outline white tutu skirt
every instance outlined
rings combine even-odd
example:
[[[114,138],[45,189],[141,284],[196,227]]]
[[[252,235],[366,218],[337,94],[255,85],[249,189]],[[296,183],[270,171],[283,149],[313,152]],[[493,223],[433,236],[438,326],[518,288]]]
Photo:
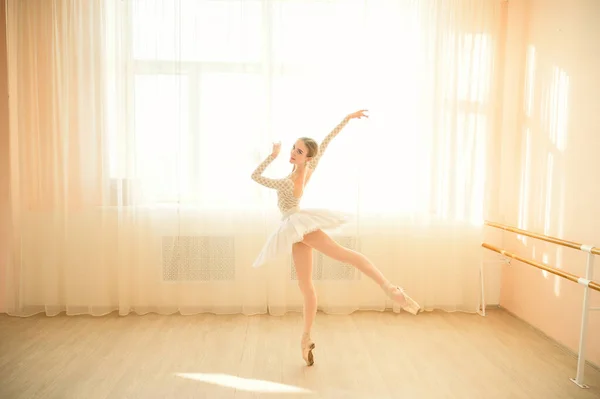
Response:
[[[318,230],[330,230],[335,229],[349,222],[351,215],[341,212],[333,211],[322,209],[304,209],[300,210],[293,210],[283,215],[281,222],[278,228],[268,239],[254,263],[252,267],[259,267],[268,261],[291,253],[293,244],[302,241],[305,235]]]

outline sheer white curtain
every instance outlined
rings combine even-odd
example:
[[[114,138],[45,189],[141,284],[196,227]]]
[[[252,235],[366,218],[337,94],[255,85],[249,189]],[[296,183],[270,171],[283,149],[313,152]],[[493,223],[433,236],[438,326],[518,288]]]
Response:
[[[282,313],[302,308],[291,258],[280,259],[258,270],[250,265],[279,219],[274,192],[253,183],[249,174],[269,154],[271,141],[282,140],[286,149],[299,135],[321,139],[349,112],[369,108],[371,119],[353,122],[333,141],[305,195],[303,205],[335,208],[356,213],[356,222],[335,233],[335,239],[368,255],[392,281],[404,286],[428,309],[475,311],[479,303],[478,267],[481,224],[494,188],[497,95],[496,81],[502,25],[502,2],[482,0],[429,1],[198,0],[8,0],[7,7],[10,107],[12,238],[0,311],[17,315],[44,313],[92,314],[144,312]],[[315,279],[322,311],[345,312],[391,306],[377,286],[349,267],[315,254]],[[283,155],[265,173],[277,177],[290,170]]]

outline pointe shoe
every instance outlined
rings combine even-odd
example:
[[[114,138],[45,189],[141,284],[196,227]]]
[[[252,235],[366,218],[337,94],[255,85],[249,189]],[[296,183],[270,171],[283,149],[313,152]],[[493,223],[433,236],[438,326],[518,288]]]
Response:
[[[308,366],[312,366],[314,363],[314,357],[312,351],[314,350],[315,346],[314,341],[313,343],[309,335],[305,334],[304,334],[301,341],[301,346],[302,356],[307,365]]]
[[[405,292],[403,288],[397,286],[391,285],[383,285],[382,287],[388,296],[393,300],[400,304],[401,308],[406,311],[414,315],[417,315],[420,309],[420,305],[413,299],[408,295]]]

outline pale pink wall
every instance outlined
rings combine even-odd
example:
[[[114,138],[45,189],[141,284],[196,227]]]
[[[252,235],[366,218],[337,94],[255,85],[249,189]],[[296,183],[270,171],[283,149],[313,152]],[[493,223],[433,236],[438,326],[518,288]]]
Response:
[[[528,230],[588,244],[600,245],[600,96],[600,53],[598,43],[600,36],[600,2],[596,0],[510,0],[509,7],[504,104],[502,158],[501,221],[511,225],[520,225]],[[503,268],[500,305],[577,353],[578,348],[583,287],[514,261],[512,266]],[[520,242],[514,234],[505,233],[502,246],[523,256],[540,261],[578,275],[585,275],[585,253],[529,239]],[[591,312],[588,330],[588,360],[600,366],[600,313]],[[600,293],[591,292],[592,306],[600,306]],[[595,280],[600,280],[600,257],[596,257]],[[529,151],[525,146],[527,135],[531,143]]]
[[[8,147],[9,149],[8,102],[7,67],[6,32],[5,4],[5,0],[0,0],[0,282],[6,282],[5,274],[8,250],[9,214],[9,166]],[[3,288],[0,284],[0,310],[2,312],[4,296]]]

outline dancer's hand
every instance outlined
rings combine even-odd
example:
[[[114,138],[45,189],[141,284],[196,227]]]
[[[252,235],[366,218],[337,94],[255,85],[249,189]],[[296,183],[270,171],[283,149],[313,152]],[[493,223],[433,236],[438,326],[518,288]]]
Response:
[[[368,111],[366,110],[359,110],[361,111],[357,111],[348,115],[349,119],[351,119],[355,118],[360,119],[363,117],[369,118],[367,117],[369,116],[364,113]]]
[[[281,148],[281,143],[279,142],[275,143],[273,143],[273,148],[272,153],[271,155],[275,158],[278,156]]]

